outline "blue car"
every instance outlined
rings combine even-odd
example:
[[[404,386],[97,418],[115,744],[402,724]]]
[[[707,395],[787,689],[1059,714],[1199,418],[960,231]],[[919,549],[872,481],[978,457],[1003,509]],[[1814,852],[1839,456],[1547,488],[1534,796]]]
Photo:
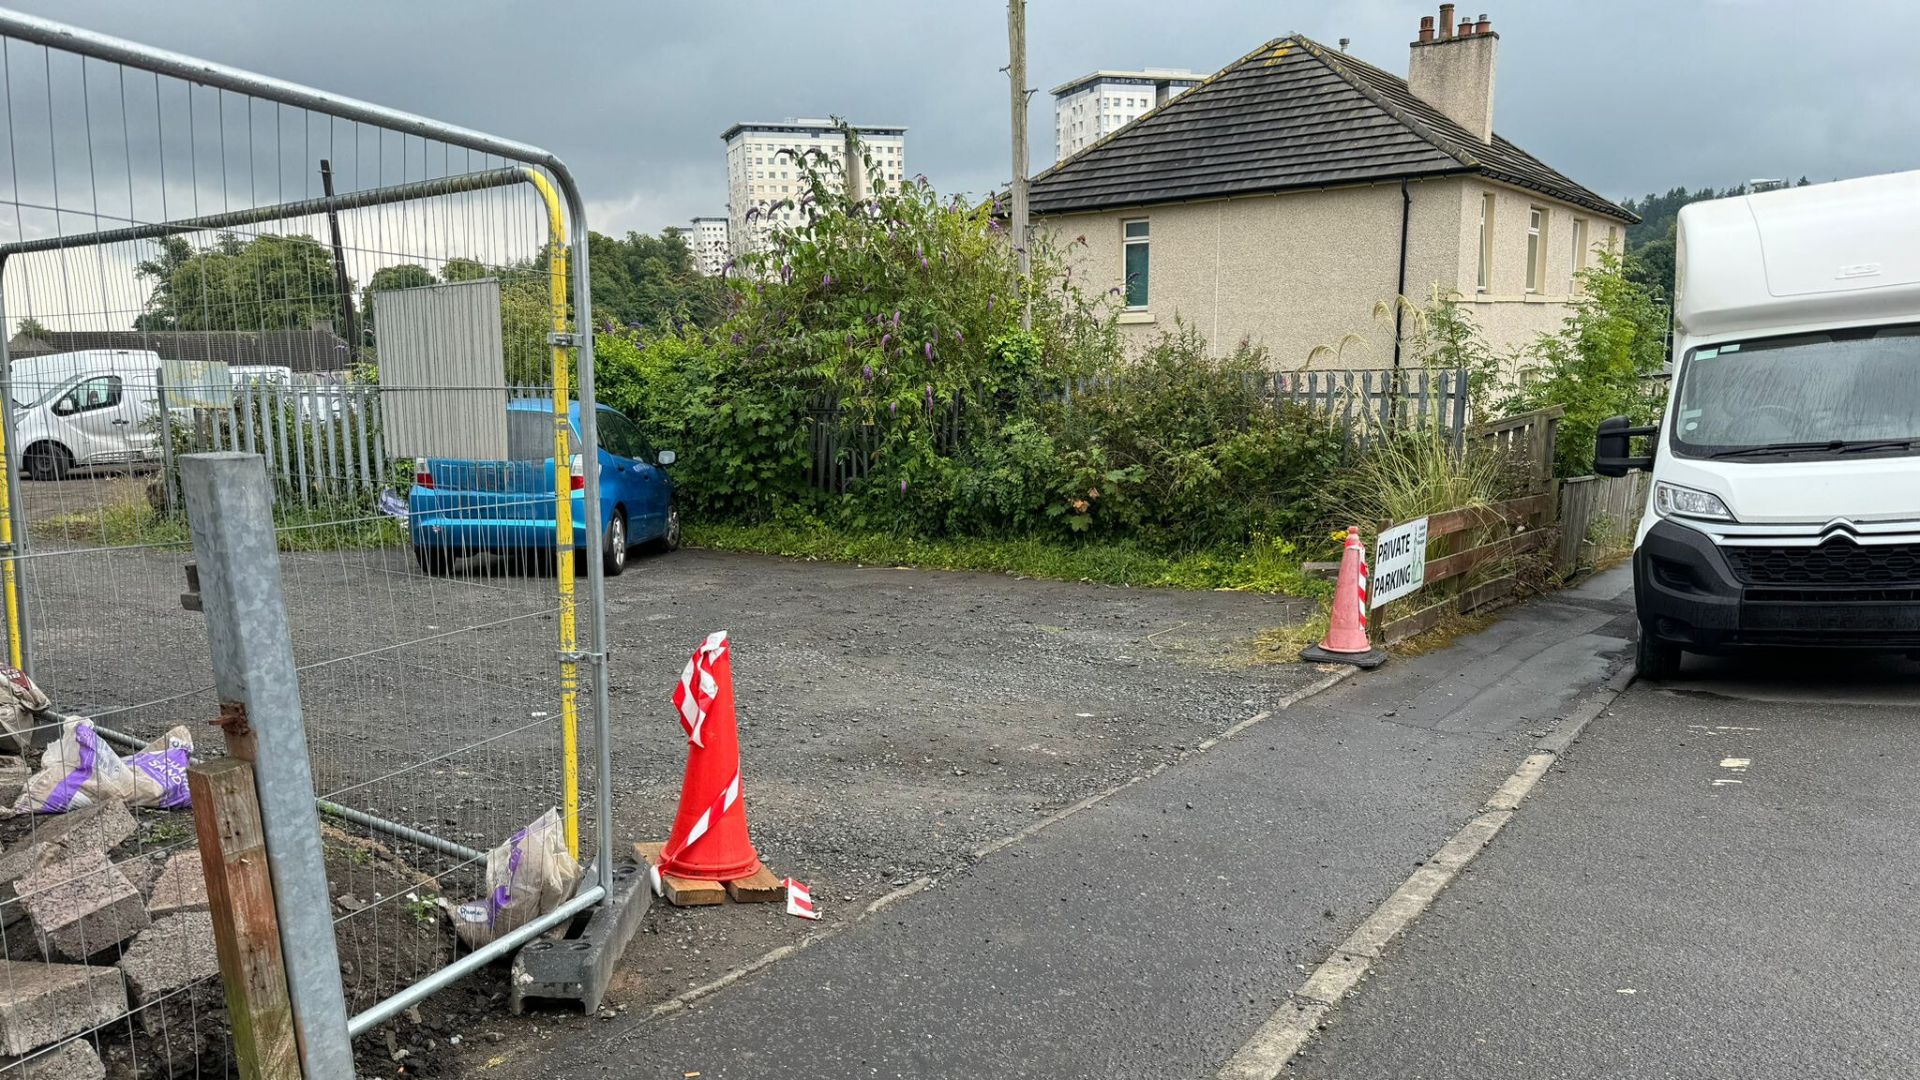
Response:
[[[410,540],[421,569],[428,574],[446,573],[457,558],[489,551],[509,558],[554,552],[557,544],[552,399],[511,400],[507,406],[508,461],[427,458],[420,465],[408,498]],[[671,480],[662,467],[674,462],[672,451],[648,454],[639,428],[620,412],[602,405],[597,411],[600,448],[600,498],[603,565],[608,576],[624,571],[630,549],[637,544],[665,552],[679,545],[681,528]],[[579,436],[580,405],[570,402],[573,544],[582,555],[589,546]]]

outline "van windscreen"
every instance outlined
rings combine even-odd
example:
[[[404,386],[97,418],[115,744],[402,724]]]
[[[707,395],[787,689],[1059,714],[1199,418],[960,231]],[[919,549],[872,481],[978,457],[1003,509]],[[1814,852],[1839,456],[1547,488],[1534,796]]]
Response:
[[[1920,326],[1906,325],[1721,343],[1689,352],[1676,391],[1672,443],[1676,452],[1685,457],[1816,457],[1829,454],[1912,452],[1920,442]]]

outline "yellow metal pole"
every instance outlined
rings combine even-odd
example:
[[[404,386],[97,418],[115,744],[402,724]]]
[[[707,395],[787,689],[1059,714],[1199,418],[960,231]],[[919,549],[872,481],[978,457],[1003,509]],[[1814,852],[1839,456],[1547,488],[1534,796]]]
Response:
[[[572,498],[571,431],[569,416],[570,380],[566,345],[555,343],[551,347],[556,505],[556,572],[558,592],[558,645],[561,658],[562,784],[564,834],[570,856],[579,857],[578,679]],[[557,336],[567,333],[567,248],[564,215],[559,197],[545,176],[530,168],[526,174],[547,205],[550,228],[549,268],[552,329]]]
[[[24,649],[22,638],[19,597],[11,513],[15,474],[5,466],[7,455],[5,424],[0,424],[0,545],[6,553],[0,559],[0,592],[4,592],[4,602],[10,667],[24,670]]]

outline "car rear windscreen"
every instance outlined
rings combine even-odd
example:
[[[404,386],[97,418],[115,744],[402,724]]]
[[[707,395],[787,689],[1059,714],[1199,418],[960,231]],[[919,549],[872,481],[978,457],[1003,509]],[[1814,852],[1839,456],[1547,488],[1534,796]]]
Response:
[[[507,431],[509,459],[519,461],[541,461],[553,458],[553,418],[550,413],[521,409],[514,409],[507,412]],[[579,450],[577,440],[570,431],[568,436],[569,454],[577,454]]]

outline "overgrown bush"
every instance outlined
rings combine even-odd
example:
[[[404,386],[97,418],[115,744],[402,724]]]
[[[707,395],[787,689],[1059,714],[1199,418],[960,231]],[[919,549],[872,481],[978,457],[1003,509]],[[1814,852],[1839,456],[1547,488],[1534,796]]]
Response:
[[[1330,507],[1326,495],[1340,458],[1343,438],[1324,415],[1262,400],[1260,386],[1267,369],[1265,352],[1243,344],[1227,357],[1209,358],[1204,340],[1189,327],[1162,336],[1106,386],[1059,405],[1054,438],[1064,472],[1050,512],[1073,529],[1103,535],[1155,535],[1177,545],[1193,546],[1259,534],[1288,536],[1317,527]]]
[[[1483,416],[1508,415],[1556,405],[1565,408],[1555,449],[1555,474],[1568,477],[1592,472],[1595,433],[1600,420],[1624,414],[1637,424],[1656,423],[1665,404],[1666,384],[1656,378],[1666,361],[1667,310],[1647,287],[1627,277],[1619,254],[1602,249],[1597,264],[1577,272],[1581,296],[1559,330],[1542,335],[1513,358],[1490,358],[1468,326],[1465,335],[1449,345],[1477,361],[1474,411]]]
[[[596,337],[602,399],[636,419],[657,447],[677,450],[676,489],[692,517],[714,522],[809,522],[923,538],[994,536],[1123,539],[1164,551],[1235,545],[1318,526],[1341,442],[1325,420],[1259,400],[1263,354],[1248,348],[1214,359],[1198,335],[1182,327],[1130,362],[1122,355],[1112,294],[1084,295],[1055,252],[1036,242],[1027,280],[991,206],[941,198],[921,179],[856,200],[840,192],[829,165],[801,160],[807,190],[795,204],[805,223],[774,228],[766,252],[743,258],[730,277],[732,313],[715,328],[661,333],[606,328]],[[836,497],[810,486],[815,444],[824,423],[858,461],[861,478]]]

